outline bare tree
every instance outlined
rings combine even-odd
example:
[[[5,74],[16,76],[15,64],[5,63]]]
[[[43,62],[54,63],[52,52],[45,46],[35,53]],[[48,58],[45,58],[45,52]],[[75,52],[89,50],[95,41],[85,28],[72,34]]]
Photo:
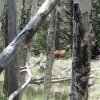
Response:
[[[49,19],[50,17],[49,21],[50,21],[48,32],[47,41],[47,59],[46,63],[48,64],[46,64],[45,75],[44,88],[44,92],[45,100],[50,100],[50,93],[51,83],[52,71],[54,59],[55,44],[56,27],[56,9],[54,9],[50,14]]]
[[[89,18],[91,10],[91,0],[74,0],[73,7],[73,54],[72,71],[72,79],[71,96],[71,100],[87,100],[88,98],[88,83],[89,79],[90,65],[90,29],[89,20],[90,22]]]

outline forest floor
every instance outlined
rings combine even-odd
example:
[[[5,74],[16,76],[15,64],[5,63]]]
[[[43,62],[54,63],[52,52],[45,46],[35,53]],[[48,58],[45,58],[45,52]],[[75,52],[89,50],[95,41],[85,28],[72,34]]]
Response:
[[[100,61],[97,61],[93,60],[95,61],[91,61],[91,68],[90,77],[91,77],[89,81],[90,86],[89,89],[89,99],[87,100],[100,100]],[[53,66],[53,77],[56,78],[62,78],[66,77],[70,78],[71,76],[71,66],[72,60],[70,59],[56,59]],[[69,99],[70,91],[70,81],[64,81],[60,83],[54,83],[52,84],[51,95],[51,100],[55,100],[55,95],[58,95],[60,99],[58,100],[71,100]],[[43,84],[38,85],[34,84],[30,84],[25,90],[22,98],[24,98],[21,100],[44,100],[43,97],[43,88],[44,88]],[[41,70],[39,65],[34,65],[38,62],[40,58],[38,57],[30,57],[29,61],[30,65],[30,68],[32,72],[33,76],[33,78],[37,78],[38,79],[44,76],[44,71]],[[0,76],[0,98],[4,96],[2,92],[3,82],[3,76],[4,78],[3,72]],[[44,59],[45,59],[45,57],[41,58]],[[4,100],[7,100],[5,98]],[[1,100],[2,100],[4,99],[0,99]]]

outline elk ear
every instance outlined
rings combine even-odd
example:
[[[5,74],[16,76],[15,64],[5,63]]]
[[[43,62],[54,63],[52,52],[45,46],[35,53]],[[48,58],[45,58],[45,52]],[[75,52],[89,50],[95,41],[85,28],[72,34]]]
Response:
[[[54,53],[54,55],[58,54],[59,52],[57,49]]]
[[[70,45],[66,46],[69,48],[72,46]]]
[[[70,48],[71,46],[72,45],[67,45],[66,48]]]

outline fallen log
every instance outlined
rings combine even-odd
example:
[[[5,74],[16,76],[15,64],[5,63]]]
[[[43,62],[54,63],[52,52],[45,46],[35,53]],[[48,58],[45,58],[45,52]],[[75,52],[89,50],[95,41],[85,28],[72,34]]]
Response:
[[[51,79],[51,83],[57,83],[70,82],[71,81],[71,77],[63,77],[59,78],[53,78]],[[44,84],[44,77],[43,77],[39,79],[35,79],[31,80],[29,84],[34,84],[39,85]],[[94,79],[92,78],[96,79],[100,79],[99,78],[94,76],[90,76],[89,79]],[[89,88],[90,86],[92,84],[89,84]]]
[[[51,83],[62,83],[68,81],[68,82],[72,79],[69,77],[64,77],[60,78],[52,78]],[[29,83],[32,84],[36,84],[37,85],[44,84],[44,78],[39,78],[41,79],[34,79]]]
[[[59,0],[46,0],[37,12],[32,18],[29,22],[24,28],[11,43],[6,47],[0,55],[0,75],[1,73],[6,67],[12,59],[13,57],[14,55],[15,57],[16,53],[26,46],[31,40],[34,35],[39,27],[41,25],[48,15],[53,9],[56,5]]]

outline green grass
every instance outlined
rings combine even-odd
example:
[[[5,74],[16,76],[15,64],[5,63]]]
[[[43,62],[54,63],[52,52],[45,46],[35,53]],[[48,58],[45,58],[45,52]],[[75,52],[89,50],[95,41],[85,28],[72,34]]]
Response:
[[[94,85],[89,88],[89,99],[87,100],[100,100],[100,62],[98,61],[92,61],[91,64],[91,76],[93,76],[95,77],[91,79],[90,78],[89,83],[92,84]],[[63,60],[65,59],[60,59],[58,60],[56,59],[53,66],[53,77],[60,77],[69,76],[67,77],[71,76],[71,63],[72,63],[71,59]],[[28,87],[24,90],[22,98],[22,100],[44,100],[44,98],[43,94],[44,88],[43,83],[42,85],[38,85],[30,84],[32,85],[28,85]],[[70,88],[70,82],[62,82],[64,83],[60,83],[52,84],[51,93],[51,100],[55,100],[55,95],[57,95],[57,93],[60,99],[61,97],[61,100],[69,100]],[[38,78],[42,77],[43,75],[44,77],[44,72],[42,72],[39,68],[39,66],[34,66],[37,61],[35,60],[39,58],[35,58],[31,57],[29,61],[30,61],[31,70],[33,74],[33,77]],[[3,97],[4,97],[4,94],[2,93],[3,81],[3,74],[1,74],[0,77],[0,96]],[[45,57],[42,58],[45,59]]]
[[[95,77],[92,79],[91,78],[89,82],[91,83],[89,84],[95,84],[93,86],[89,88],[89,100],[100,100],[100,61],[92,61],[91,63],[91,67],[92,75],[90,75]],[[96,80],[96,78],[97,78],[97,79]]]

